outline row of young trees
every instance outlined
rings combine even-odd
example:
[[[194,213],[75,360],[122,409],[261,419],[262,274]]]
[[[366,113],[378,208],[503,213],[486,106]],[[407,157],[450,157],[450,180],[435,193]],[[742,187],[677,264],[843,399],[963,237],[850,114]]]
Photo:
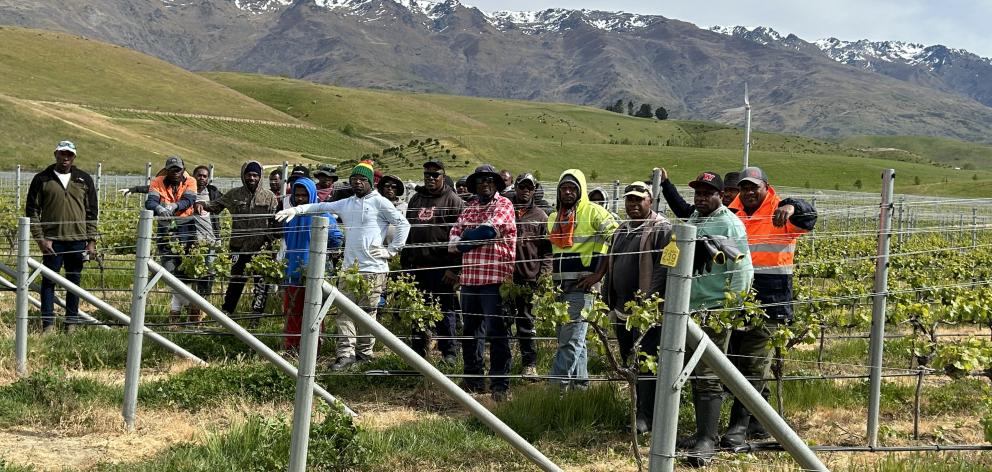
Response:
[[[614,104],[605,106],[606,110],[621,114],[626,113],[631,116],[646,118],[650,118],[654,117],[660,120],[665,120],[669,117],[667,110],[661,106],[654,108],[648,103],[643,103],[636,109],[633,101],[627,101],[625,106],[624,100],[618,99]]]

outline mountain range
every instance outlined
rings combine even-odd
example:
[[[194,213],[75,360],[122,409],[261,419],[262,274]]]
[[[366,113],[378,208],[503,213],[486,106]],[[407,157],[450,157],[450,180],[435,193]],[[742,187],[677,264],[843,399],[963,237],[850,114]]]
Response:
[[[673,118],[741,123],[744,82],[748,83],[756,128],[818,136],[916,134],[989,142],[992,131],[992,61],[959,49],[896,42],[844,41],[832,38],[810,42],[766,28],[705,28],[661,16],[585,10],[550,9],[537,12],[485,12],[454,0],[435,2],[403,0],[0,0],[0,24],[65,31],[143,51],[193,71],[226,70],[285,76],[338,85],[529,100],[554,101],[603,106],[621,100],[665,106]]]

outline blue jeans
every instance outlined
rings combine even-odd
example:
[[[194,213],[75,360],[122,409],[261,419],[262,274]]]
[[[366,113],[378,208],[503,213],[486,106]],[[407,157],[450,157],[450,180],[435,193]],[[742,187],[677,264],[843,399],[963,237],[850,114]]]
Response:
[[[461,295],[464,323],[464,334],[472,338],[462,341],[464,365],[464,373],[468,375],[482,375],[484,371],[484,356],[486,340],[490,345],[490,375],[500,376],[509,374],[512,357],[510,349],[508,325],[502,315],[502,306],[498,283],[478,286],[461,286]],[[509,380],[505,378],[490,378],[490,387],[491,391],[508,390]],[[484,384],[484,380],[480,378],[466,378],[464,384],[481,388]]]
[[[558,301],[568,302],[568,312],[571,322],[556,328],[558,346],[551,369],[550,376],[563,377],[567,379],[552,379],[552,383],[564,386],[584,386],[588,385],[588,378],[586,336],[588,326],[581,316],[582,310],[592,307],[593,300],[593,294],[582,291],[568,291],[558,296]]]
[[[43,255],[43,265],[57,273],[64,267],[65,271],[65,278],[79,286],[84,261],[83,255],[87,241],[52,241],[52,247],[55,254],[49,254]],[[41,314],[43,327],[51,326],[54,322],[55,283],[47,278],[43,278],[41,284]],[[72,324],[79,323],[78,309],[79,303],[79,296],[67,291],[65,299],[66,317],[65,324]]]

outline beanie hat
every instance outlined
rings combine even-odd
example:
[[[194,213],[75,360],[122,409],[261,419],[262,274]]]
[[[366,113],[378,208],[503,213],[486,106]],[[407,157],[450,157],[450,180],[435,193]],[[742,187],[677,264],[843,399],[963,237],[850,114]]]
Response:
[[[371,185],[374,180],[374,170],[371,164],[365,161],[362,161],[352,169],[350,176],[355,176],[357,175],[366,178]]]
[[[257,173],[261,175],[262,171],[262,167],[257,161],[251,161],[246,164],[244,168],[243,175],[252,172]]]

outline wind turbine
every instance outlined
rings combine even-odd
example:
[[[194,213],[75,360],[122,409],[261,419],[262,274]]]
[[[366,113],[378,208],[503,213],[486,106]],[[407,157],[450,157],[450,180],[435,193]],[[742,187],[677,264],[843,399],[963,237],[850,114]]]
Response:
[[[751,145],[751,107],[749,101],[747,84],[745,81],[744,90],[745,118],[744,146],[743,148],[743,168],[749,167],[749,153]]]

